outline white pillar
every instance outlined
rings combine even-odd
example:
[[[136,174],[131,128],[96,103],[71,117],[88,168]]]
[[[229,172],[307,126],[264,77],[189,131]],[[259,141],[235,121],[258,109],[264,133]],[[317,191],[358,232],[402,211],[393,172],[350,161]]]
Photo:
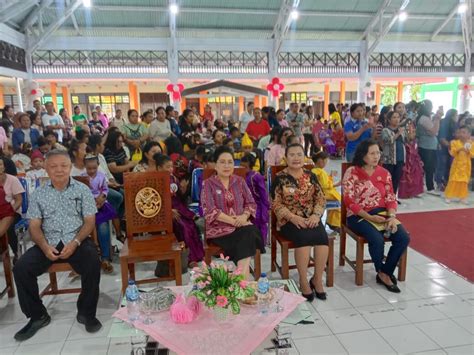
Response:
[[[471,90],[466,90],[462,89],[461,94],[461,100],[460,111],[463,112],[469,110],[470,103],[472,92],[471,94]],[[462,87],[464,88],[465,85],[471,86],[471,79],[468,75],[463,77]]]
[[[19,110],[19,111],[23,111],[24,110],[22,96],[21,89],[20,78],[15,78],[16,80],[16,87],[18,103],[20,109]]]
[[[369,81],[368,64],[368,42],[367,40],[362,43],[362,49],[360,53],[359,72],[358,90],[357,101],[360,103],[366,103],[367,99],[365,88],[366,83]]]

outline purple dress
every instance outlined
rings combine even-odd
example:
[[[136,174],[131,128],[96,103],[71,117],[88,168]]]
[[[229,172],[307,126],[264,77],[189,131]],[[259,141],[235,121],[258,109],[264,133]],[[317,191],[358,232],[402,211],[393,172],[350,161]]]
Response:
[[[336,155],[337,151],[336,146],[334,142],[331,137],[332,137],[332,131],[329,129],[322,129],[319,133],[319,139],[321,144],[326,150],[330,155]]]
[[[256,215],[252,222],[261,232],[262,238],[264,245],[266,245],[268,237],[268,231],[269,215],[270,205],[269,200],[268,193],[265,187],[265,181],[262,175],[254,171],[249,171],[246,175],[246,183],[250,190],[253,198],[257,206],[256,211]]]
[[[406,154],[406,162],[403,168],[402,176],[399,185],[398,193],[398,197],[402,199],[406,199],[414,197],[419,195],[424,192],[424,182],[423,180],[424,176],[423,163],[418,153],[416,144],[413,140],[413,142],[405,144]]]
[[[189,253],[188,262],[197,262],[203,260],[204,256],[204,251],[203,244],[199,235],[197,227],[194,221],[195,213],[189,210],[185,202],[181,198],[179,194],[179,180],[172,174],[171,179],[172,209],[176,209],[180,213],[180,218],[177,220],[173,219],[173,231],[178,241],[184,241],[185,245],[189,248]]]
[[[102,194],[106,196],[108,195],[108,184],[106,176],[102,172],[98,171],[94,177],[89,177],[89,185],[94,198],[96,198]],[[99,225],[105,222],[107,222],[118,217],[117,213],[111,204],[107,200],[96,214],[96,225]],[[88,176],[87,174],[83,174],[83,176]]]

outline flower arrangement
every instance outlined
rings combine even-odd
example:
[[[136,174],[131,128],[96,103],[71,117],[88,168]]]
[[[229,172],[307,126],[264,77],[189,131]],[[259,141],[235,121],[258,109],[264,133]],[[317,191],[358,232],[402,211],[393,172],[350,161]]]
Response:
[[[222,261],[208,265],[202,262],[201,266],[194,269],[195,274],[194,279],[195,286],[191,294],[195,296],[202,303],[209,308],[213,309],[217,307],[223,308],[231,310],[233,314],[240,314],[240,306],[239,301],[254,295],[254,289],[249,286],[238,268],[234,270],[226,265],[227,259],[221,254]]]

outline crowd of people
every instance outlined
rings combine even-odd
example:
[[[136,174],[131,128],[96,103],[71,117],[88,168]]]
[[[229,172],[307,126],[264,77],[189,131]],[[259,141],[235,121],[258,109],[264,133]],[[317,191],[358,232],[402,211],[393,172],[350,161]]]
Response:
[[[65,108],[57,112],[52,102],[35,101],[33,111],[14,113],[11,107],[5,106],[0,127],[0,235],[7,233],[14,256],[15,276],[22,309],[31,322],[15,336],[21,341],[30,337],[50,320],[39,298],[36,278],[59,258],[70,260],[74,270],[83,278],[83,288],[78,305],[78,320],[91,332],[101,329],[95,315],[101,268],[103,273],[113,273],[111,246],[112,234],[122,243],[126,240],[124,213],[124,173],[158,171],[170,173],[173,214],[173,230],[178,240],[184,242],[189,251],[188,262],[192,268],[205,257],[201,234],[221,247],[247,278],[251,258],[259,248],[263,254],[268,241],[270,209],[274,211],[279,232],[293,242],[301,292],[309,300],[326,299],[322,279],[328,256],[328,236],[322,221],[327,200],[339,202],[343,199],[348,210],[348,226],[368,240],[370,254],[375,265],[377,282],[383,284],[390,292],[399,292],[393,272],[409,241],[408,234],[396,218],[397,199],[417,197],[426,192],[438,195],[443,191],[447,202],[457,198],[466,204],[474,149],[471,141],[472,119],[468,112],[458,116],[456,109],[445,114],[440,106],[434,115],[432,102],[426,101],[384,107],[379,114],[377,106],[369,107],[362,103],[329,105],[329,118],[315,114],[312,106],[292,102],[287,111],[270,107],[257,108],[249,101],[244,112],[233,120],[215,118],[208,104],[202,116],[194,106],[186,109],[180,114],[171,106],[144,111],[128,110],[125,118],[119,109],[110,119],[98,105],[88,118],[77,105],[71,118]],[[29,206],[27,214],[35,247],[18,259],[18,240],[14,226],[20,219],[25,187]],[[199,183],[200,210],[197,214],[189,209],[193,171],[200,168],[214,168],[217,174]],[[338,173],[325,171],[329,159],[344,158],[353,165],[339,181],[334,181]],[[95,219],[101,257],[95,261],[87,237]],[[326,223],[337,234],[341,229],[341,210],[328,211]],[[284,165],[268,189],[265,182],[269,167]],[[313,247],[315,264],[313,278],[307,279],[308,263]],[[389,236],[393,241],[388,257],[384,260],[383,238]],[[84,186],[70,177],[87,178],[90,193],[84,196]],[[234,174],[236,164],[247,168],[245,180]],[[76,249],[85,258],[94,259],[86,266],[75,253]],[[342,198],[337,189],[338,185],[343,187]],[[204,229],[200,228],[199,219],[204,219]]]

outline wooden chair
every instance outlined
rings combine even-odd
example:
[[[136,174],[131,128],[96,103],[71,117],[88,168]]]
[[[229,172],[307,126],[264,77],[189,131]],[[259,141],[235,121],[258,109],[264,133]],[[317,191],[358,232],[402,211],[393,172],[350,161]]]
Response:
[[[129,278],[134,279],[137,284],[175,280],[177,285],[182,285],[181,256],[181,247],[173,233],[170,182],[169,172],[142,172],[140,173],[125,173],[124,178],[126,227],[127,239],[120,253],[120,258],[122,282],[122,294],[127,287]],[[154,278],[139,280],[135,280],[135,264],[150,261],[170,261],[170,275],[166,277]],[[144,236],[137,236],[137,234],[144,234]]]
[[[347,225],[347,208],[344,202],[344,198],[342,198],[341,209],[341,225],[340,242],[339,265],[344,266],[346,261],[355,271],[355,283],[359,286],[363,285],[363,265],[366,263],[373,263],[372,259],[364,259],[364,246],[367,242],[365,238],[352,231]],[[405,281],[406,277],[407,257],[407,252],[406,250],[400,259],[398,266],[398,281]],[[356,242],[356,260],[351,260],[346,254],[346,244],[347,234]],[[344,177],[346,171],[351,165],[348,163],[342,163],[342,172],[341,176]],[[384,237],[384,242],[392,242],[389,238]]]
[[[57,261],[50,266],[47,271],[49,274],[50,283],[40,292],[40,297],[48,295],[68,294],[81,292],[81,288],[68,288],[60,289],[58,288],[57,277],[56,273],[61,272],[70,272],[74,271],[72,267],[69,263],[62,261]],[[73,178],[77,181],[83,183],[89,187],[89,177],[85,176],[74,176]],[[98,242],[97,231],[95,227],[91,233],[91,237],[98,248]]]
[[[4,272],[6,284],[6,286],[0,293],[0,300],[8,293],[8,298],[12,298],[15,296],[15,292],[13,279],[12,266],[10,258],[9,251],[8,238],[6,232],[4,235],[0,235],[0,253],[3,263]]]
[[[283,279],[289,279],[289,270],[296,269],[296,264],[289,264],[289,249],[295,249],[294,243],[286,239],[278,232],[276,225],[276,216],[272,209],[271,218],[271,271],[273,272],[278,271]],[[334,284],[334,237],[329,235],[328,239],[329,243],[328,244],[329,249],[328,254],[328,260],[326,268],[326,286],[331,288]],[[287,166],[271,166],[271,180],[274,181],[277,173],[285,168]],[[281,251],[281,266],[277,260],[277,243],[280,247]],[[311,255],[308,267],[314,267],[314,259]],[[305,165],[305,169],[311,170],[315,166],[311,165]]]
[[[205,237],[204,239],[205,261],[207,265],[211,262],[212,256],[219,256],[220,254],[224,254],[224,250],[210,240],[208,241]],[[254,268],[250,270],[253,274],[256,281],[261,276],[261,253],[258,248],[254,257]],[[245,179],[247,171],[245,168],[237,167],[234,170],[234,174],[239,176]],[[215,174],[215,169],[203,169],[203,181],[208,178]]]

